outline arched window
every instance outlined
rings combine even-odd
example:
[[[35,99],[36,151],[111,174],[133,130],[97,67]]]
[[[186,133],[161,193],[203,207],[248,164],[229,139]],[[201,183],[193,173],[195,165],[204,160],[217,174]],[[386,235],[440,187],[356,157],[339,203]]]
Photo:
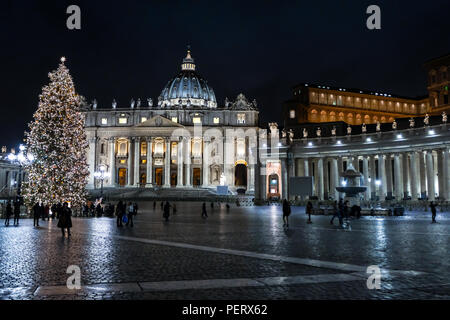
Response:
[[[329,117],[329,121],[332,122],[336,121],[336,114],[333,110],[331,113],[330,111]]]
[[[345,121],[345,116],[343,112],[340,112],[338,115],[338,121]]]
[[[350,124],[354,124],[353,118],[353,114],[352,113],[348,113],[347,116],[347,123]]]
[[[371,123],[371,120],[369,115],[365,115],[364,118],[364,123],[369,124]]]
[[[357,114],[356,117],[356,124],[362,124],[362,118],[360,114]]]
[[[317,110],[313,109],[310,114],[311,120],[312,122],[316,122],[318,119],[318,114]]]
[[[327,122],[328,118],[327,120],[327,112],[325,111],[321,111],[320,116],[320,121],[323,122]]]

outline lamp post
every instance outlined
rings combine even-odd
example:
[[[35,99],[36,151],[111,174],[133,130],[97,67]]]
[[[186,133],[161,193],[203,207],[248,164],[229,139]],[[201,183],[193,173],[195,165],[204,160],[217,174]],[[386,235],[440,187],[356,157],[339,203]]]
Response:
[[[103,195],[103,187],[104,179],[110,176],[108,172],[106,172],[106,166],[104,165],[100,165],[99,167],[99,171],[98,171],[94,173],[94,177],[99,180],[100,180],[101,184],[101,192],[100,196],[102,199]]]

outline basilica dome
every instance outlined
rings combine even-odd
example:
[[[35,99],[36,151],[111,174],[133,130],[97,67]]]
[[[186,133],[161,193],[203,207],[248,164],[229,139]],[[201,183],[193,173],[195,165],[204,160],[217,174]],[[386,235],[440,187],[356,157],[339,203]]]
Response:
[[[183,60],[180,73],[169,81],[162,91],[158,99],[158,106],[163,108],[172,107],[177,108],[181,107],[186,108],[196,107],[211,108],[217,108],[217,103],[213,89],[208,85],[207,81],[200,76],[195,70],[196,66],[189,50],[188,50],[187,55]]]

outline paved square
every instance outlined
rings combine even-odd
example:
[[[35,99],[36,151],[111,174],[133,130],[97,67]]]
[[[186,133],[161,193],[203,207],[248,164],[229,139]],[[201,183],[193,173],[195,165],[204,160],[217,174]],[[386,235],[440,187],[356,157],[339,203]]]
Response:
[[[21,220],[20,227],[0,227],[0,298],[5,299],[450,299],[450,214],[438,213],[438,224],[431,224],[430,214],[425,212],[408,212],[405,216],[384,218],[366,217],[351,222],[351,231],[330,225],[330,216],[313,216],[313,224],[307,224],[303,207],[293,207],[289,230],[282,226],[281,207],[277,206],[220,208],[216,204],[213,211],[207,203],[209,218],[201,219],[201,203],[177,203],[178,213],[165,223],[159,206],[153,211],[151,202],[141,203],[134,227],[117,228],[113,218],[73,218],[72,238],[62,237],[55,221],[42,222],[40,228],[33,228],[31,219]],[[369,265],[377,265],[382,269],[381,289],[368,290],[366,283],[369,276],[366,272]],[[81,268],[81,290],[69,290],[65,284],[70,275],[65,272],[71,264]]]

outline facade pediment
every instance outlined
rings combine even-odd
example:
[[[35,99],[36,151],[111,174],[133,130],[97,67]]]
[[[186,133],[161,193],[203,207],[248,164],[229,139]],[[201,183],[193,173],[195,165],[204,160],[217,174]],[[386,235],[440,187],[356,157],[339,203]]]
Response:
[[[149,119],[144,122],[138,124],[134,127],[175,127],[179,128],[180,127],[185,127],[181,125],[166,118],[159,115],[158,115]]]

